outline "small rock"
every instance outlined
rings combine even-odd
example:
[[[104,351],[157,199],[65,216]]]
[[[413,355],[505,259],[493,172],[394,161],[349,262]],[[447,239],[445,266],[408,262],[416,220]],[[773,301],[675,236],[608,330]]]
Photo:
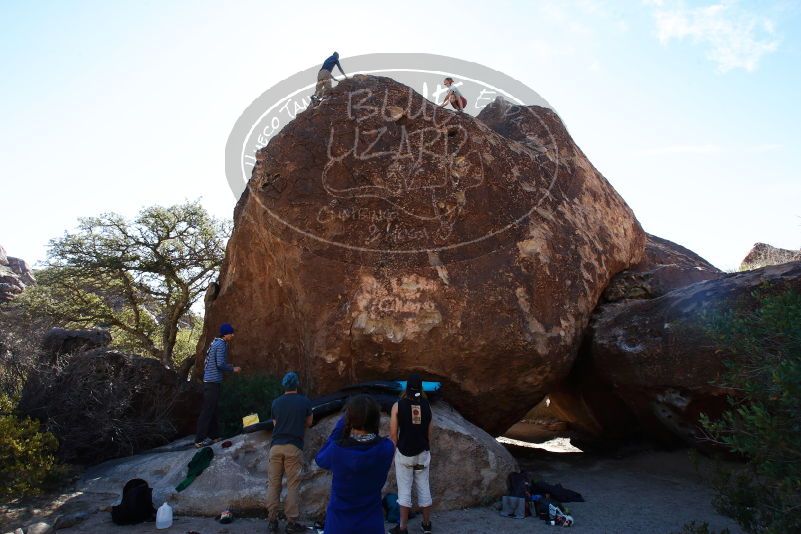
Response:
[[[56,530],[68,528],[76,525],[86,520],[90,516],[90,512],[86,511],[80,511],[62,515],[57,517],[54,524],[54,529]]]
[[[26,531],[26,534],[48,534],[53,532],[53,527],[49,523],[43,522],[39,522],[29,526]]]

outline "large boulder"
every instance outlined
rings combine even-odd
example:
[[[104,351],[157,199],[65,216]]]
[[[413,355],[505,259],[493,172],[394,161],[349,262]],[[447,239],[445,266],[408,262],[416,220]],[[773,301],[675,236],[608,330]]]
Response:
[[[558,404],[572,407],[571,414],[579,423],[575,427],[599,438],[632,436],[636,432],[667,444],[703,445],[699,440],[698,417],[702,413],[717,417],[726,407],[726,396],[733,393],[719,385],[726,361],[738,355],[723,349],[706,326],[715,314],[753,310],[763,296],[792,290],[801,292],[801,261],[726,276],[719,279],[699,282],[650,300],[632,300],[601,306],[592,323],[588,346],[582,353],[566,390],[554,393]]]
[[[592,336],[588,335],[569,376],[548,393],[547,402],[538,406],[538,419],[527,416],[528,420],[517,425],[516,431],[533,435],[550,431],[540,421],[556,421],[565,425],[566,430],[559,433],[571,437],[583,446],[604,447],[620,445],[642,429],[636,417],[607,382],[599,379],[591,357]],[[723,278],[727,275],[688,248],[648,233],[644,258],[640,263],[614,276],[603,293],[602,302],[595,311],[591,324],[599,325],[597,318],[608,316],[608,309],[618,309],[614,303],[633,299],[642,300],[658,298],[670,292],[701,281]],[[664,441],[675,442],[672,432],[665,434],[658,425]]]
[[[189,461],[196,451],[193,447],[166,447],[172,452],[158,451],[102,464],[86,472],[77,485],[80,492],[118,494],[126,481],[132,478],[145,478],[154,489],[154,500],[158,505],[167,498],[177,514],[211,516],[230,508],[241,514],[261,515],[265,512],[268,456],[271,433],[262,431],[232,438],[232,446],[224,449],[218,444],[213,447],[215,455],[211,465],[183,492],[177,493],[174,488],[185,477]],[[435,510],[459,509],[489,503],[505,493],[507,475],[519,468],[510,453],[493,438],[461,417],[457,412],[442,402],[433,406],[434,429],[432,447],[431,484]],[[338,416],[330,416],[307,431],[304,450],[305,466],[301,484],[301,513],[306,519],[318,518],[324,514],[330,492],[331,474],[315,465],[313,459],[331,432]],[[394,467],[389,474],[384,491],[396,491]],[[382,435],[388,433],[388,417],[382,416]]]
[[[626,299],[643,299],[656,298],[676,289],[701,281],[722,278],[724,273],[712,265],[699,255],[680,245],[654,235],[647,234],[647,238],[644,258],[640,263],[614,276],[603,293],[603,299],[607,302],[614,302]]]
[[[751,270],[770,265],[774,265],[801,260],[801,250],[792,250],[775,247],[769,244],[761,243],[756,243],[744,258],[741,263],[740,270]]]
[[[71,354],[98,348],[107,347],[111,342],[111,333],[106,329],[97,328],[87,329],[68,329],[57,327],[53,327],[46,333],[42,343],[43,354],[54,363],[58,355],[67,354]]]
[[[202,397],[196,385],[181,379],[174,370],[166,368],[158,360],[98,347],[90,351],[73,354],[54,365],[43,364],[29,374],[18,407],[21,413],[42,420],[45,429],[54,433],[60,444],[59,455],[63,460],[73,463],[92,464],[114,457],[128,455],[166,443],[175,438],[193,431]]]
[[[611,276],[641,261],[646,237],[628,206],[573,142],[557,114],[546,108],[514,106],[498,99],[477,118],[440,109],[409,88],[388,78],[359,75],[340,83],[319,106],[303,111],[259,152],[253,175],[234,212],[235,225],[214,297],[208,301],[202,347],[207,346],[220,323],[229,321],[238,329],[230,354],[248,372],[280,373],[295,368],[312,393],[327,393],[357,381],[403,377],[413,370],[444,383],[446,399],[468,419],[496,436],[508,428],[569,372],[589,317]]]

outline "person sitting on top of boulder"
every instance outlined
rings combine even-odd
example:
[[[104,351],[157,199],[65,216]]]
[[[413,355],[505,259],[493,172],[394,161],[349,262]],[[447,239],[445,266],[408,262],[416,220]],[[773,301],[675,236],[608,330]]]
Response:
[[[454,80],[450,77],[446,77],[443,83],[448,88],[443,101],[440,107],[444,107],[449,103],[457,112],[461,113],[467,104],[467,100],[461,93],[458,88],[454,84]]]
[[[328,439],[315,458],[317,465],[333,472],[330,501],[327,507],[324,530],[326,534],[384,534],[384,517],[381,492],[392,463],[394,445],[388,438],[379,436],[380,408],[377,402],[368,395],[361,394],[350,398],[345,407],[345,416],[340,418]]]
[[[202,408],[198,418],[195,445],[199,448],[208,446],[219,440],[218,406],[224,372],[240,372],[241,368],[233,366],[227,362],[228,345],[234,336],[234,329],[230,324],[225,323],[220,326],[220,335],[213,340],[208,349],[206,354],[203,379],[204,383]]]
[[[332,88],[332,72],[334,67],[337,67],[345,78],[349,77],[344,72],[339,61],[339,54],[335,51],[332,55],[325,60],[319,72],[318,73],[315,91],[311,98],[313,102],[320,102],[323,98],[326,92]]]

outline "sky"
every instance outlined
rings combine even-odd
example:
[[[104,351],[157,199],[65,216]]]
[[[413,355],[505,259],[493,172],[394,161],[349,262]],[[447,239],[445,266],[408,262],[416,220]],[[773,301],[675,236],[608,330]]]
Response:
[[[277,82],[319,63],[336,49],[347,73],[347,56],[381,52],[425,52],[461,58],[491,67],[525,83],[548,100],[565,122],[577,144],[631,206],[645,230],[692,249],[723,270],[735,269],[755,241],[786,248],[801,248],[801,2],[724,0],[697,2],[664,0],[462,1],[455,4],[409,1],[389,5],[380,2],[166,1],[2,1],[0,7],[0,241],[8,253],[34,264],[45,259],[48,241],[75,227],[78,218],[112,211],[132,216],[144,206],[199,199],[216,217],[231,218],[235,200],[224,175],[224,145],[236,119],[253,100]]]

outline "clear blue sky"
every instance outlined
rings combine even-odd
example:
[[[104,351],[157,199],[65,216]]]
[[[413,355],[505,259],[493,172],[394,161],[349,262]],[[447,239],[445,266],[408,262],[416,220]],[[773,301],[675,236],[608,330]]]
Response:
[[[464,58],[498,69],[534,88],[557,109],[580,147],[633,208],[646,230],[691,248],[722,268],[733,269],[756,240],[788,248],[801,247],[801,31],[801,6],[796,2],[567,1],[462,1],[451,4],[412,1],[388,5],[377,2],[89,2],[0,2],[0,196],[0,242],[10,254],[35,262],[44,259],[47,241],[74,226],[77,217],[113,210],[132,216],[140,207],[198,198],[219,217],[230,217],[235,202],[224,177],[224,145],[234,121],[251,101],[274,83],[320,62],[336,48],[347,72],[347,56],[375,52],[428,52]]]

